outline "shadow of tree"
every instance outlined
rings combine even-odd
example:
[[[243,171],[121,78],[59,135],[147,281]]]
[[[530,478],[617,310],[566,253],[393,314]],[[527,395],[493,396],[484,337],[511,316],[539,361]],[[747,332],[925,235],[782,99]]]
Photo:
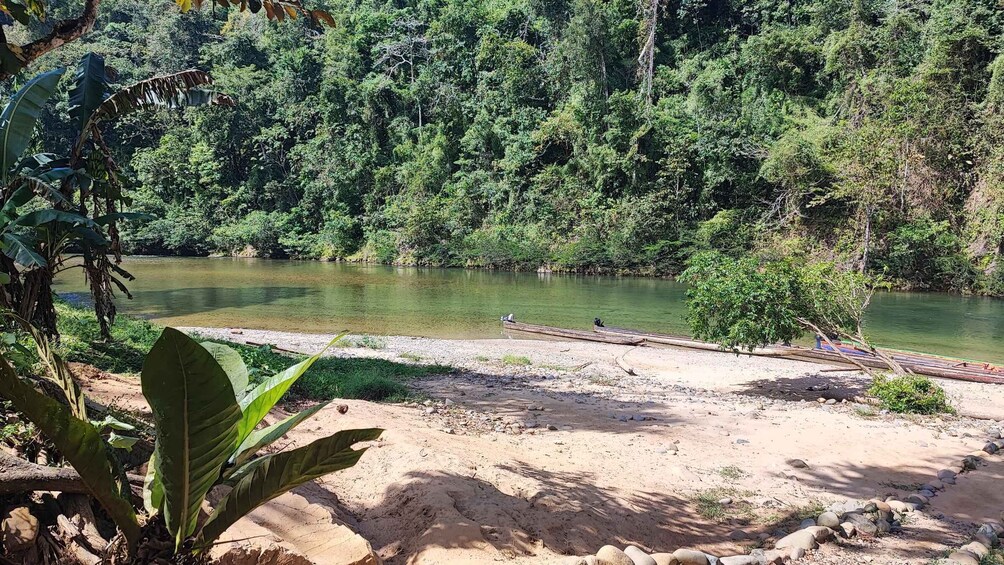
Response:
[[[762,397],[790,401],[815,401],[820,398],[851,401],[855,396],[864,396],[871,384],[871,380],[865,375],[858,373],[815,373],[794,377],[781,377],[757,380],[745,383],[745,388],[735,392],[740,395]]]
[[[505,420],[535,421],[540,426],[554,425],[560,429],[592,430],[613,433],[636,433],[672,425],[682,421],[679,417],[666,415],[666,405],[653,401],[625,401],[611,399],[598,392],[552,390],[538,385],[549,379],[545,376],[533,375],[516,378],[482,373],[462,372],[414,381],[410,383],[415,389],[438,398],[461,398],[464,406],[477,412],[494,414]]]

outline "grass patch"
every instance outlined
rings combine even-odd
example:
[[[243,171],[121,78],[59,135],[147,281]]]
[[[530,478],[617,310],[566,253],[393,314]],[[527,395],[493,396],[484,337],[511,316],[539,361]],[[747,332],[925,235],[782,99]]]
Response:
[[[114,340],[110,342],[101,341],[100,329],[92,309],[76,306],[60,301],[55,304],[57,315],[57,326],[61,336],[59,351],[68,361],[87,363],[107,372],[122,373],[139,373],[146,354],[160,335],[162,328],[145,320],[123,316],[118,316],[111,330]]]
[[[717,473],[724,478],[731,480],[737,480],[747,476],[747,472],[736,466],[725,466],[716,470]]]
[[[312,367],[293,387],[293,393],[300,398],[315,400],[328,400],[332,398],[351,398],[375,401],[391,401],[400,400],[409,396],[408,381],[432,375],[448,373],[453,369],[449,367],[437,365],[418,365],[404,364],[381,359],[359,358],[354,359],[328,357],[318,360]]]
[[[406,352],[399,354],[400,358],[414,362],[421,362],[423,359],[423,357],[417,354],[412,353],[408,352]]]
[[[532,360],[526,356],[522,356],[507,354],[502,357],[502,361],[503,365],[510,366],[528,366],[532,365]]]
[[[453,368],[437,365],[414,365],[379,359],[325,357],[317,361],[298,381],[291,390],[290,396],[300,399],[324,401],[334,398],[347,398],[380,401],[402,399],[410,394],[406,382],[422,377],[450,372]],[[104,371],[116,373],[139,373],[146,354],[160,335],[163,328],[147,321],[123,316],[118,317],[112,331],[114,341],[107,343],[101,342],[98,324],[91,310],[60,302],[57,306],[58,321],[61,334],[60,352],[69,360],[90,364]],[[303,360],[306,356],[294,356],[277,353],[267,346],[249,346],[216,339],[195,338],[201,341],[211,341],[225,344],[237,350],[247,365],[252,383],[257,383]]]
[[[345,338],[336,342],[336,347],[347,348],[363,348],[375,350],[381,350],[386,349],[387,343],[385,339],[373,336],[365,335],[353,338]]]
[[[692,498],[697,507],[697,511],[704,519],[721,522],[735,518],[751,519],[752,513],[752,504],[739,498],[751,495],[752,493],[731,488],[718,487],[699,492]],[[724,504],[720,501],[727,498],[732,499],[731,504]]]
[[[491,358],[483,355],[475,355],[474,359],[479,362],[487,362],[491,361]]]
[[[869,390],[870,394],[881,400],[882,406],[892,412],[908,414],[926,414],[955,413],[954,409],[949,404],[946,392],[929,378],[915,375],[907,375],[894,377],[878,376]]]

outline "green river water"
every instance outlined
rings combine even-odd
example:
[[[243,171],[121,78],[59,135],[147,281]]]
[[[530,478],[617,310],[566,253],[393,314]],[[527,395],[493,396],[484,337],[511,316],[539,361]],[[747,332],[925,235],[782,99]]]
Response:
[[[167,325],[233,327],[331,334],[345,329],[355,333],[453,338],[488,338],[501,336],[499,316],[513,312],[520,321],[588,330],[595,316],[612,325],[669,333],[687,333],[683,285],[664,279],[536,274],[255,259],[128,257],[122,265],[138,278],[128,285],[135,298],[118,300],[122,312],[150,318]],[[1004,300],[952,295],[895,292],[877,294],[867,317],[867,332],[878,343],[891,347],[1004,363]],[[80,270],[70,270],[56,282],[60,293],[86,293]]]

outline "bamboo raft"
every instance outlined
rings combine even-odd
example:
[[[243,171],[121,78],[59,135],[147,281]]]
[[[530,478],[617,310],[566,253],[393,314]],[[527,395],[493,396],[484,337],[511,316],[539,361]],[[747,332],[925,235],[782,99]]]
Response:
[[[594,326],[593,331],[575,330],[503,320],[503,327],[510,330],[577,340],[599,342],[620,345],[644,345],[667,346],[805,361],[840,366],[854,367],[842,354],[830,350],[792,345],[779,345],[746,351],[724,349],[720,345],[683,336],[648,332],[616,327]],[[1004,384],[1004,368],[995,367],[987,363],[978,363],[941,356],[891,350],[886,350],[894,360],[910,373],[940,378],[991,384]],[[868,351],[853,348],[843,352],[865,367],[880,369],[889,368],[882,360]]]

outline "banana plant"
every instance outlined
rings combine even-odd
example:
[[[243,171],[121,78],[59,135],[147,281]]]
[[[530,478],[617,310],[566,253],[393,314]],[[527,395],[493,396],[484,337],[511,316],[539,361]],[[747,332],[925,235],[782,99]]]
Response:
[[[378,439],[382,429],[346,430],[286,452],[257,456],[257,452],[324,407],[320,404],[265,428],[255,430],[277,402],[323,353],[323,351],[267,379],[248,391],[248,371],[238,353],[222,344],[197,342],[179,331],[167,327],[144,362],[141,378],[144,392],[153,410],[157,439],[144,487],[144,501],[150,514],[162,511],[168,531],[174,536],[176,549],[191,537],[196,551],[208,547],[233,523],[255,507],[309,480],[354,465],[366,449],[352,450],[353,443]],[[210,488],[225,482],[233,486],[206,520],[196,532],[198,512]]]
[[[213,83],[206,72],[191,70],[157,77],[117,90],[109,83],[111,73],[101,56],[92,53],[84,56],[75,70],[69,94],[69,117],[76,133],[65,156],[47,153],[21,158],[30,142],[40,113],[56,90],[65,70],[57,69],[34,77],[14,95],[0,116],[0,261],[0,281],[6,292],[0,293],[0,304],[17,311],[51,336],[57,335],[51,293],[53,276],[68,265],[63,260],[67,249],[78,249],[89,285],[103,336],[108,338],[115,315],[114,290],[130,295],[122,279],[132,280],[132,276],[117,265],[121,258],[118,222],[145,219],[145,215],[124,211],[130,202],[125,189],[126,183],[102,134],[102,125],[134,111],[152,108],[172,108],[209,104],[232,106],[233,102],[228,96],[205,89]],[[25,206],[33,210],[27,214],[20,212]]]
[[[162,514],[176,551],[203,552],[230,526],[256,507],[307,481],[355,465],[367,448],[353,449],[355,443],[377,440],[382,429],[344,430],[295,449],[258,456],[258,452],[327,405],[318,405],[269,426],[259,427],[266,414],[321,355],[323,351],[250,388],[247,369],[237,352],[217,343],[200,343],[173,328],[166,328],[145,359],[141,377],[142,391],[152,409],[156,439],[144,485],[144,505],[149,515]],[[78,388],[66,387],[64,402],[37,391],[31,380],[20,379],[7,359],[0,354],[0,396],[8,400],[51,441],[80,475],[90,492],[119,527],[131,548],[143,534],[109,443],[101,434],[102,429],[120,427],[117,421],[90,422],[82,414],[84,403]],[[208,490],[222,483],[232,487],[200,527],[197,519]]]

